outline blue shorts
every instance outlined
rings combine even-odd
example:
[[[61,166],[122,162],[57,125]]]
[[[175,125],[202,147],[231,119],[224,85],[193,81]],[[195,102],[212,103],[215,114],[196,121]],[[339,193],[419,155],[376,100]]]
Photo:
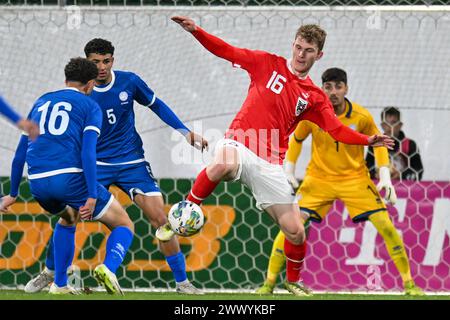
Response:
[[[136,164],[114,165],[97,165],[97,181],[101,184],[108,190],[111,185],[115,185],[127,194],[134,200],[134,194],[140,194],[148,196],[155,196],[162,195],[159,187],[152,173],[150,165],[148,162],[144,161]]]
[[[41,206],[47,211],[52,214],[57,214],[61,212],[68,206],[72,207],[73,209],[77,210],[84,205],[88,197],[88,192],[85,178],[83,173],[65,173],[57,175],[43,178],[30,180],[30,187],[32,195]],[[98,193],[96,205],[93,215],[93,220],[99,219],[107,210],[114,199],[113,195],[106,189],[102,185],[97,182],[97,193]]]

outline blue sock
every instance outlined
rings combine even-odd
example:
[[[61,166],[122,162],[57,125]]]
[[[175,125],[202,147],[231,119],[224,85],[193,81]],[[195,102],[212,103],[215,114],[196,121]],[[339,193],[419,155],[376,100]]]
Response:
[[[70,266],[73,260],[74,253],[75,249],[75,234],[76,226],[64,226],[58,223],[57,223],[54,231],[53,240],[54,251],[55,283],[58,287],[63,287],[67,285],[68,276],[67,275],[67,270]]]
[[[104,263],[108,268],[111,272],[115,273],[120,265],[124,259],[133,239],[133,233],[128,227],[120,226],[113,229],[107,241],[106,248],[106,254],[105,258]]]
[[[45,264],[48,269],[53,271],[55,270],[54,253],[54,233],[52,233],[52,235],[50,239],[49,244],[47,251],[46,259]]]
[[[174,275],[176,282],[182,282],[186,280],[187,278],[185,260],[185,258],[181,251],[176,254],[171,256],[166,256],[166,260],[170,267]]]

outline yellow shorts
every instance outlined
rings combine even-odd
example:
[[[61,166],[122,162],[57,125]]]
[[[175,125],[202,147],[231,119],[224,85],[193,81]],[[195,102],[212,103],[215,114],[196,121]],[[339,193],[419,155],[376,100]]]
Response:
[[[366,221],[370,215],[374,213],[387,210],[375,185],[369,177],[363,177],[355,179],[336,181],[329,181],[313,177],[307,175],[301,185],[298,194],[300,197],[299,203],[300,209],[309,213],[311,221],[321,222],[324,218],[333,204],[335,200],[339,199],[344,203],[348,210],[350,216],[354,222]]]

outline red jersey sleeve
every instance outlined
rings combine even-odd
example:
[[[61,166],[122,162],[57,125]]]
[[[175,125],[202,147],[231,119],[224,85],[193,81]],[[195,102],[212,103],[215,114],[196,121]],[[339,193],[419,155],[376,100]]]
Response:
[[[368,136],[364,135],[349,128],[343,125],[341,121],[338,119],[330,102],[322,91],[317,94],[314,104],[309,113],[306,113],[304,119],[309,120],[315,123],[323,130],[327,132],[337,141],[347,144],[368,145]]]
[[[257,61],[263,58],[269,54],[263,51],[253,50],[242,48],[235,47],[227,43],[221,39],[215,36],[208,33],[204,30],[197,26],[197,29],[192,33],[195,38],[209,51],[215,55],[221,58],[225,59],[229,61],[238,67],[240,67],[250,72],[255,71],[258,67]]]
[[[332,106],[327,97],[321,94],[317,94],[316,98],[309,112],[305,113],[303,119],[311,121],[317,125],[323,130],[327,132],[334,130],[338,128],[343,125],[339,120],[335,114]]]
[[[367,136],[356,131],[344,125],[342,125],[342,126],[336,129],[332,130],[328,132],[335,140],[346,144],[355,145],[368,145],[368,136]]]

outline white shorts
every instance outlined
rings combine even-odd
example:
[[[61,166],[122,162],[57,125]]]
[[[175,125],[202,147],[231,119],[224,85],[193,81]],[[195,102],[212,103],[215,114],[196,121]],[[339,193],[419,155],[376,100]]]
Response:
[[[297,204],[295,192],[289,183],[281,165],[276,164],[272,164],[264,160],[251,151],[244,145],[232,139],[220,139],[215,146],[215,154],[220,147],[234,147],[238,152],[238,158],[239,166],[237,174],[232,181],[240,181],[250,188],[256,200],[256,207],[262,211],[274,204]]]

